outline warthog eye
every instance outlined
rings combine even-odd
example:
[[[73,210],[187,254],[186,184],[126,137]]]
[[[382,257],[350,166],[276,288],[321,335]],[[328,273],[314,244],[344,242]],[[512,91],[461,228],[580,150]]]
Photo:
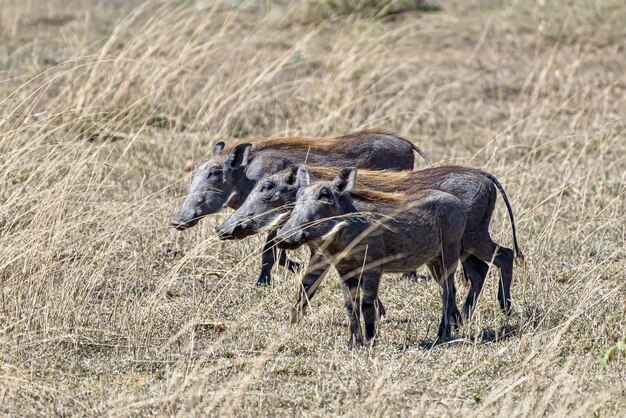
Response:
[[[329,189],[325,188],[322,188],[319,193],[318,198],[320,200],[321,200],[333,203],[332,202],[334,197],[332,193]]]
[[[274,185],[272,182],[266,182],[262,185],[261,190],[261,192],[265,193],[269,192],[273,190],[275,186]]]
[[[206,177],[211,179],[216,178],[222,174],[222,170],[217,168],[213,168],[215,169],[211,169],[208,173]]]

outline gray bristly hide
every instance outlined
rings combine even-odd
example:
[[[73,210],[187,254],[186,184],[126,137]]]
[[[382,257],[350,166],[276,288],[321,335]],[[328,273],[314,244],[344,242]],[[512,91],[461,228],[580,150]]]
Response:
[[[411,172],[388,172],[360,170],[356,185],[384,192],[402,191],[406,195],[420,193],[426,189],[438,189],[454,195],[461,200],[467,213],[467,222],[463,239],[463,249],[462,262],[464,275],[471,283],[463,311],[463,318],[469,317],[481,292],[488,270],[488,263],[493,261],[501,272],[498,295],[501,307],[506,313],[510,312],[510,290],[514,260],[513,251],[494,242],[489,233],[489,227],[497,196],[496,187],[500,190],[510,215],[515,247],[518,257],[523,258],[516,239],[514,218],[506,194],[495,177],[482,170],[460,166],[444,166]],[[235,211],[217,229],[222,239],[240,239],[268,229],[273,229],[282,225],[289,215],[301,184],[298,178],[298,171],[305,166],[294,165],[283,171],[266,177],[258,182],[242,206]],[[316,257],[315,262],[311,261],[302,279],[297,302],[292,312],[292,322],[299,320],[319,285],[324,273],[328,270],[328,262],[321,257]],[[340,172],[338,168],[319,166],[308,166],[304,172],[308,181],[331,180]]]
[[[318,139],[291,138],[266,139],[240,143],[227,147],[222,141],[216,145],[210,160],[196,166],[187,195],[171,223],[177,230],[183,230],[195,225],[204,217],[218,211],[223,207],[239,208],[260,179],[267,175],[280,171],[291,165],[307,162],[335,166],[344,166],[349,165],[371,169],[412,170],[414,163],[414,150],[424,155],[420,149],[407,140],[393,135],[377,132],[357,132],[343,137]],[[264,247],[261,273],[258,280],[258,284],[269,283],[271,269],[275,262],[276,257],[270,235]],[[290,261],[283,257],[279,262],[293,270],[298,268],[297,264]]]
[[[316,247],[330,260],[340,274],[346,309],[350,320],[350,338],[348,344],[350,348],[372,340],[376,333],[378,289],[382,272],[403,272],[415,269],[425,264],[442,288],[442,315],[438,336],[444,339],[450,337],[452,321],[461,320],[455,301],[454,273],[461,254],[462,240],[466,223],[466,212],[463,203],[456,197],[443,191],[427,189],[410,196],[386,193],[368,190],[355,190],[356,168],[342,169],[333,182],[319,182],[307,185],[309,176],[304,168],[298,171],[300,186],[294,206],[288,220],[278,231],[277,239],[281,247],[291,249],[304,245]],[[362,335],[360,321],[361,311],[365,322],[365,340]]]

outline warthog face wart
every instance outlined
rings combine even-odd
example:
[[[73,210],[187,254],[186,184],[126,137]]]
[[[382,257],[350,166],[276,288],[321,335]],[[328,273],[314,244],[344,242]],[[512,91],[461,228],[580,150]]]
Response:
[[[248,158],[251,145],[246,143],[238,145],[229,153],[225,155],[221,154],[225,143],[219,142],[213,150],[213,157],[205,163],[196,166],[191,184],[186,197],[179,210],[170,224],[177,229],[182,230],[196,225],[202,217],[219,211],[231,199],[242,171],[248,163]]]

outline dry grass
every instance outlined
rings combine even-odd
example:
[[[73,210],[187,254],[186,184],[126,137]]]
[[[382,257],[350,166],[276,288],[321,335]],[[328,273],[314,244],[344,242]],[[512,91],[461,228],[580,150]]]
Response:
[[[321,19],[300,3],[288,7],[269,1],[205,1],[145,2],[53,0],[47,2],[3,0],[0,11],[0,415],[320,415],[623,416],[626,406],[626,353],[617,349],[604,367],[597,360],[626,336],[626,203],[625,195],[626,9],[621,0],[597,0],[508,2],[481,0],[440,2],[440,12],[396,14],[380,19],[359,13]],[[527,267],[515,270],[513,316],[505,319],[496,307],[496,276],[491,272],[476,318],[457,334],[461,341],[431,348],[441,306],[435,284],[386,276],[381,293],[388,309],[376,348],[349,352],[345,348],[347,332],[336,276],[330,275],[301,325],[286,325],[296,286],[295,275],[278,271],[272,288],[255,288],[261,238],[222,243],[211,233],[221,214],[182,234],[167,227],[190,177],[181,171],[182,160],[206,158],[214,141],[250,135],[328,135],[381,126],[413,139],[436,161],[462,163],[488,169],[504,183],[515,210]],[[500,243],[511,245],[509,224],[500,202],[491,228]]]

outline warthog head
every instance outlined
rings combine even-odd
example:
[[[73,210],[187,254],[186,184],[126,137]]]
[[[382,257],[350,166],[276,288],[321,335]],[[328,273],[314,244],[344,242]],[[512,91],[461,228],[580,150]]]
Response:
[[[352,207],[345,207],[350,203],[343,198],[354,188],[356,179],[357,169],[353,167],[345,168],[340,171],[332,182],[319,182],[311,184],[309,175],[305,167],[301,167],[297,173],[297,181],[301,184],[294,207],[288,220],[278,231],[277,240],[281,248],[294,249],[308,243],[319,242],[331,237],[345,225],[345,214],[352,211]]]
[[[214,147],[212,159],[195,167],[192,182],[184,201],[171,222],[172,226],[179,230],[183,230],[197,224],[202,217],[217,212],[232,199],[237,182],[242,175],[243,169],[248,165],[251,144],[245,143],[235,146],[230,152],[222,153],[224,146],[224,142],[220,142]]]
[[[283,172],[268,176],[258,182],[243,204],[215,229],[221,239],[241,239],[265,230],[270,230],[281,226],[291,212],[292,204],[295,200],[300,184],[298,176],[299,166],[293,165]]]

